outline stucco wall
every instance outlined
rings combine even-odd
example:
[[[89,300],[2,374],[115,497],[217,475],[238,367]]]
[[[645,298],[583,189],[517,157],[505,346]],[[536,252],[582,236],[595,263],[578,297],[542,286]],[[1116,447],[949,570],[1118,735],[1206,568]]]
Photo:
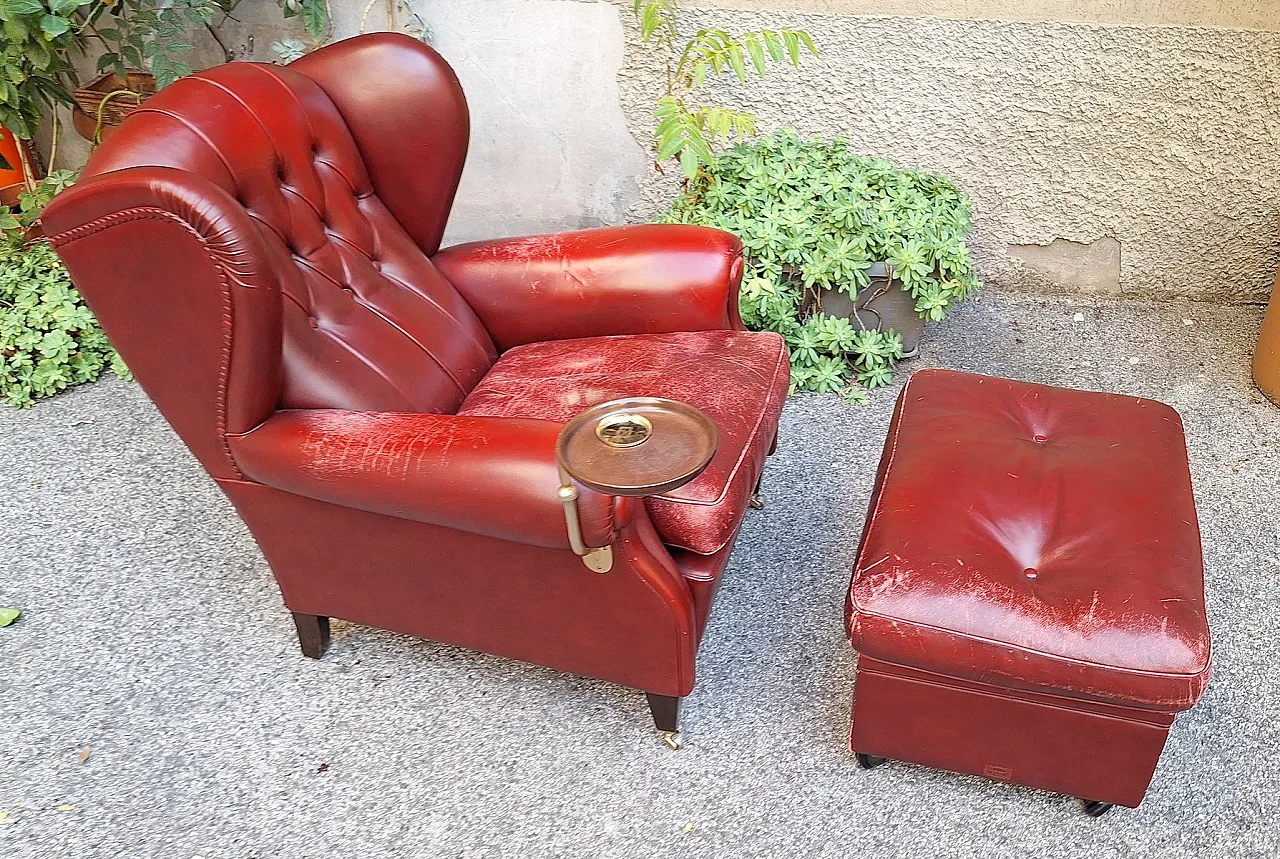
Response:
[[[824,13],[899,16],[924,16],[972,20],[1036,21],[1151,26],[1198,26],[1274,30],[1280,29],[1280,5],[1273,0],[700,0],[700,6],[750,10],[788,10]]]
[[[455,68],[468,97],[472,128],[468,160],[446,236],[446,242],[621,223],[636,204],[648,159],[629,131],[621,109],[617,79],[625,48],[622,19],[614,5],[566,0],[477,0],[463,3],[446,0],[420,0],[415,6],[434,30],[433,44]],[[223,22],[218,28],[221,39],[237,59],[274,62],[270,41],[301,34],[296,24],[282,20],[275,0],[245,0],[236,8],[236,19]],[[366,0],[332,0],[334,39],[358,34]],[[208,36],[197,31],[191,40],[198,47],[190,62],[198,69],[223,62],[221,51]],[[63,166],[79,166],[88,155],[89,145],[73,134],[61,146]],[[372,6],[369,29],[384,29],[384,3]]]
[[[1280,8],[1265,0],[1139,2],[1135,0],[876,0],[876,10],[1018,20],[977,20],[844,14],[871,8],[865,0],[701,0],[709,9],[686,8],[682,23],[690,31],[713,23],[735,31],[780,25],[808,29],[825,56],[745,89],[727,82],[717,95],[757,113],[763,130],[792,124],[804,133],[845,135],[863,151],[951,173],[973,194],[976,208],[975,249],[980,270],[990,287],[1258,300],[1266,294],[1280,258],[1275,222],[1280,213],[1280,31]],[[473,146],[447,238],[460,240],[648,219],[671,199],[675,181],[654,174],[645,153],[663,67],[653,55],[637,47],[630,0],[417,0],[416,7],[436,32],[435,44],[458,70],[473,109]],[[291,32],[268,0],[246,0],[222,33],[238,57],[270,61],[269,41]],[[336,38],[356,33],[364,0],[334,0]],[[1079,16],[1095,23],[1067,24],[1033,20],[1048,13]],[[71,164],[83,157],[84,146],[62,149]],[[201,44],[205,64],[219,61],[208,42]],[[1114,26],[1126,16],[1150,26]],[[768,13],[724,6],[768,6]]]
[[[762,130],[791,124],[805,134],[846,135],[859,150],[950,173],[972,194],[975,204],[975,256],[986,283],[998,287],[1259,299],[1270,289],[1280,255],[1275,226],[1280,210],[1280,33],[1204,28],[1136,27],[849,16],[783,12],[757,13],[716,10],[686,14],[689,29],[727,21],[736,30],[785,25],[809,30],[825,57],[746,88],[727,83],[718,94],[758,114]],[[650,94],[659,85],[648,57],[632,49],[622,75],[623,104],[635,135],[647,141]],[[634,215],[642,216],[667,200],[670,186],[651,177]]]

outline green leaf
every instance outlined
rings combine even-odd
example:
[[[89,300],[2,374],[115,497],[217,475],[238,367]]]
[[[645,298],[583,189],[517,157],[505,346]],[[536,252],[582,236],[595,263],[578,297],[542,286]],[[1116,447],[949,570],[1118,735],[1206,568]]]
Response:
[[[776,31],[770,30],[766,30],[761,32],[765,41],[766,47],[772,60],[776,62],[783,60],[786,54],[783,44]]]
[[[691,179],[696,176],[699,162],[697,154],[692,146],[684,146],[680,151],[680,162],[683,173],[686,177]]]
[[[67,32],[71,29],[71,23],[65,18],[47,14],[42,17],[40,23],[41,29],[49,38],[55,38]]]
[[[44,12],[45,8],[43,4],[37,0],[9,0],[5,5],[8,13],[11,15],[29,15],[40,14]]]
[[[746,74],[744,54],[741,47],[736,43],[728,46],[727,51],[728,59],[734,73],[740,81],[745,83],[747,79]]]
[[[800,49],[800,40],[797,32],[789,29],[783,29],[782,34],[786,47],[787,53],[793,65],[799,69],[800,59],[799,51]]]
[[[327,9],[323,0],[302,0],[300,15],[306,32],[313,38],[319,38],[324,35],[328,27]]]
[[[797,35],[811,54],[815,57],[821,57],[820,53],[816,45],[809,34],[805,31],[795,31]]]
[[[759,76],[762,79],[766,78],[766,64],[767,62],[764,50],[758,38],[755,34],[747,34],[744,38],[748,53]]]
[[[0,627],[5,627],[9,626],[17,620],[21,615],[21,610],[10,608],[0,608]]]

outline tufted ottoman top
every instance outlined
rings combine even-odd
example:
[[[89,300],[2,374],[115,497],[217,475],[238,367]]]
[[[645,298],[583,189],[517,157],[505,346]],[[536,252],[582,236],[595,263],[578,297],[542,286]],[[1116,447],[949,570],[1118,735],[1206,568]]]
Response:
[[[1187,709],[1199,699],[1210,673],[1210,636],[1205,609],[1202,555],[1181,419],[1169,406],[1142,398],[1077,391],[952,371],[926,370],[915,373],[901,392],[886,445],[846,605],[849,638],[858,651],[876,659],[972,681],[1168,711]]]

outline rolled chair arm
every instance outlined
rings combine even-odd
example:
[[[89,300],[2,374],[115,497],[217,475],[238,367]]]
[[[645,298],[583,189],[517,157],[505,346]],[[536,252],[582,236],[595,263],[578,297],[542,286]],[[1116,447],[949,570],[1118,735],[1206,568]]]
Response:
[[[541,420],[412,413],[370,413],[335,410],[280,410],[250,432],[227,436],[228,445],[243,474],[257,482],[315,500],[544,548],[569,548],[565,514],[557,493],[560,483],[554,448],[562,424]],[[608,546],[623,523],[615,520],[616,499],[579,486],[579,517],[587,546]]]
[[[738,289],[742,274],[742,245],[735,235],[719,230],[689,225],[637,225],[471,243],[446,248],[431,260],[476,311],[501,351],[527,343],[596,336],[678,332],[743,328],[738,309]]]

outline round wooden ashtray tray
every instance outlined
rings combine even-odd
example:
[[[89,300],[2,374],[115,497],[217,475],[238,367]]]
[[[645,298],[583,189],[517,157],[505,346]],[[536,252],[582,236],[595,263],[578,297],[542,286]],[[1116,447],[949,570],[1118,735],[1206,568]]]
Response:
[[[580,483],[601,493],[620,496],[643,496],[659,494],[682,486],[697,477],[710,463],[717,449],[718,435],[715,425],[705,413],[687,403],[661,398],[626,398],[603,403],[588,409],[571,420],[562,431],[557,441],[557,459],[561,468]]]

